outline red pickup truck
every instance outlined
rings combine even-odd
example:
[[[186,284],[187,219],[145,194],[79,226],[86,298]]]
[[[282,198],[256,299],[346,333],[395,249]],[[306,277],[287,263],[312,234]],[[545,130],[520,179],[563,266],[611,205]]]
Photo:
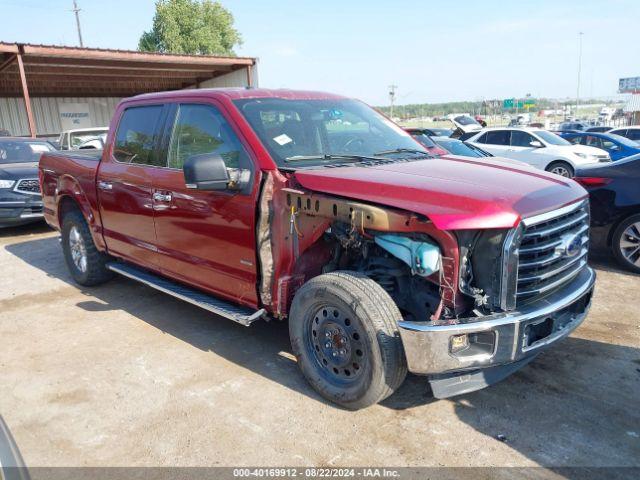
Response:
[[[434,157],[391,121],[361,102],[332,94],[284,90],[244,89],[205,89],[142,95],[122,101],[116,109],[102,153],[44,153],[39,164],[46,222],[61,232],[64,257],[72,276],[80,285],[98,285],[119,273],[245,325],[260,320],[288,320],[292,350],[305,377],[322,396],[350,409],[362,408],[384,399],[400,386],[408,371],[428,376],[434,396],[442,398],[479,389],[505,377],[575,329],[587,315],[596,276],[587,263],[589,212],[587,193],[574,181],[491,158]]]

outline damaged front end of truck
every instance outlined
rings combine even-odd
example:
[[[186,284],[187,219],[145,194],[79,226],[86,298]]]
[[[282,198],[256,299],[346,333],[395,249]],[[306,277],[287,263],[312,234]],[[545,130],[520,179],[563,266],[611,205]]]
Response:
[[[590,302],[595,276],[585,262],[588,243],[588,204],[582,200],[550,214],[521,221],[511,228],[442,230],[427,215],[311,191],[279,172],[265,174],[259,208],[258,239],[261,274],[260,297],[275,317],[286,318],[296,292],[311,278],[330,272],[353,271],[371,278],[387,292],[402,314],[399,330],[409,371],[429,376],[434,396],[442,398],[479,389],[500,380],[527,363],[546,346],[567,335],[585,318]]]

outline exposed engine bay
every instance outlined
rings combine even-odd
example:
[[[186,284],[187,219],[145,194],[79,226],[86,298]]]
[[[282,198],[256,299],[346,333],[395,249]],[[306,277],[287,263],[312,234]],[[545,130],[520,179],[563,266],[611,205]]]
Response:
[[[411,213],[303,191],[284,186],[274,188],[270,176],[263,187],[258,237],[262,276],[260,294],[265,305],[270,302],[277,317],[286,317],[289,305],[297,289],[313,276],[338,270],[358,271],[372,278],[387,291],[407,320],[440,323],[455,323],[458,318],[478,317],[500,310],[501,253],[506,231],[498,230],[448,232],[437,229],[426,217]],[[283,248],[278,248],[278,240],[284,240]]]

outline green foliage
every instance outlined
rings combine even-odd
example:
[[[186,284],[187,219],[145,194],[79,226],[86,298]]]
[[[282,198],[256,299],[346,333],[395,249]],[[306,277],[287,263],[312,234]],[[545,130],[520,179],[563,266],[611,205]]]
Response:
[[[241,34],[233,26],[234,20],[232,14],[217,1],[205,0],[157,0],[152,29],[143,33],[139,41],[138,49],[142,51],[181,54],[202,54],[234,56],[234,47],[242,44]]]

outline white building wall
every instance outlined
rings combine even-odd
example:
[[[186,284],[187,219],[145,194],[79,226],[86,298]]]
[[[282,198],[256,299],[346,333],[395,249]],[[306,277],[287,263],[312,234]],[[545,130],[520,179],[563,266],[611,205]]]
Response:
[[[102,127],[108,125],[116,106],[121,98],[105,97],[71,97],[67,98],[41,97],[31,98],[33,114],[36,126],[37,135],[56,135],[62,130],[59,107],[60,103],[85,103],[89,105],[90,118],[92,127]],[[8,130],[11,135],[22,136],[29,135],[29,130],[25,106],[22,98],[0,98],[0,129]]]

